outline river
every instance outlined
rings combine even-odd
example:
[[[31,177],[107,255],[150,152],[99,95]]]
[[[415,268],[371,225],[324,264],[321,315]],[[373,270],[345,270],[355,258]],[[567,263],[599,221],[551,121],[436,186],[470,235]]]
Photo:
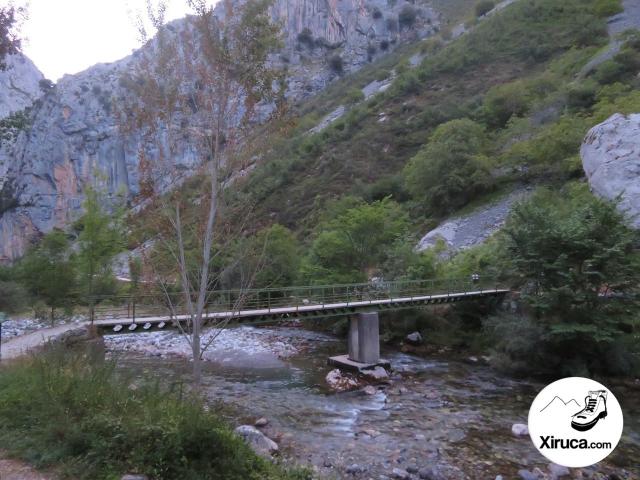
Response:
[[[360,390],[336,394],[328,390],[324,378],[330,368],[326,365],[327,356],[346,352],[346,342],[333,336],[293,327],[241,328],[225,330],[208,351],[203,380],[205,393],[212,403],[220,401],[232,406],[234,423],[252,423],[263,416],[270,422],[263,431],[278,442],[285,460],[312,466],[321,478],[349,478],[378,479],[393,478],[393,468],[411,472],[416,479],[419,472],[434,479],[494,479],[501,474],[504,479],[519,478],[520,470],[548,472],[549,462],[536,451],[528,436],[516,437],[511,432],[512,423],[526,423],[530,403],[544,385],[533,381],[519,380],[500,374],[489,367],[446,358],[424,359],[389,349],[383,352],[394,368],[390,384],[378,386],[375,395]],[[159,377],[169,384],[189,383],[190,375],[186,342],[175,332],[157,332],[105,337],[108,351],[117,356],[120,366],[142,378]],[[624,435],[613,455],[595,467],[571,471],[574,478],[602,478],[614,472],[621,479],[640,478],[640,390],[617,386],[612,390],[620,401],[625,415]]]

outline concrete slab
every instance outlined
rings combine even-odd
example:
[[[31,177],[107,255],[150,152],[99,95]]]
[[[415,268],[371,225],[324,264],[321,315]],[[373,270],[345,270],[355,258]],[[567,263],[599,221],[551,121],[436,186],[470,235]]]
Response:
[[[348,355],[341,355],[332,357],[328,359],[328,365],[334,366],[343,370],[360,373],[364,370],[376,368],[376,366],[380,366],[386,369],[390,369],[391,365],[389,361],[382,359],[375,363],[362,363],[351,360]]]

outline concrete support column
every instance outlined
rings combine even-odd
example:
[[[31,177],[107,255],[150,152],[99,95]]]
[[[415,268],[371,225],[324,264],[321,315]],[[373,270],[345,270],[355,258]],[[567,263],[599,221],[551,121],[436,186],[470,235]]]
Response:
[[[349,353],[348,354],[349,359],[356,362],[374,364],[380,361],[379,330],[379,320],[377,312],[369,312],[367,313],[360,313],[350,317],[348,344]]]
[[[359,337],[358,326],[359,324],[357,315],[353,315],[349,317],[348,349],[348,358],[353,361],[358,361],[359,355],[359,342],[358,335]]]

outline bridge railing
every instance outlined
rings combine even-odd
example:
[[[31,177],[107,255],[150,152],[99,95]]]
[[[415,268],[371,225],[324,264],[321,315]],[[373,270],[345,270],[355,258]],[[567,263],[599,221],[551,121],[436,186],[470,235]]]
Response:
[[[232,314],[241,310],[263,310],[267,313],[273,313],[285,308],[295,308],[302,311],[318,306],[326,307],[333,305],[351,306],[387,300],[413,299],[430,296],[492,291],[499,289],[500,285],[492,277],[473,279],[452,279],[401,281],[372,281],[367,283],[265,288],[261,289],[229,290],[216,290],[208,292],[205,310],[206,315],[224,312]],[[176,317],[188,314],[189,310],[183,292],[144,292],[136,295],[116,296],[96,296],[91,300],[93,307],[93,319],[98,320],[121,319],[129,318],[136,322],[152,317]]]

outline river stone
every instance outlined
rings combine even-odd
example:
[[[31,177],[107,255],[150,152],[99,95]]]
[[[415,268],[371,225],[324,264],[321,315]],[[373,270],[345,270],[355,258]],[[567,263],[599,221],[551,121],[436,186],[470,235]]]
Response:
[[[260,455],[269,455],[278,451],[279,449],[278,444],[269,438],[253,426],[249,425],[243,425],[235,428],[235,433],[239,435],[254,451]]]
[[[518,436],[525,436],[529,435],[528,425],[522,424],[516,423],[518,424],[513,424],[511,430],[513,435]]]
[[[353,475],[366,471],[366,468],[357,464],[352,464],[346,468],[346,473]]]
[[[263,417],[260,418],[253,424],[257,427],[263,427],[267,425],[269,423],[267,419]]]
[[[522,469],[518,471],[518,476],[523,480],[539,480],[538,476],[530,471],[528,470]]]
[[[419,345],[423,343],[423,338],[421,334],[417,331],[416,331],[412,333],[411,333],[405,337],[406,342],[407,342],[414,345]]]
[[[400,468],[393,468],[392,472],[393,478],[403,480],[409,479],[410,478],[410,474],[405,470]]]
[[[148,480],[148,478],[146,475],[134,474],[124,474],[126,475],[122,476],[120,480]]]
[[[631,226],[640,230],[640,113],[626,116],[619,114],[615,114],[604,122],[592,128],[585,138],[580,151],[583,167],[592,191],[599,196],[609,200],[619,199],[618,208],[630,217]]]
[[[383,367],[377,366],[372,369],[363,370],[362,373],[367,377],[374,380],[379,381],[388,380],[389,376],[386,370]]]
[[[376,388],[370,385],[368,386],[366,386],[363,390],[364,393],[368,395],[375,395],[377,392]]]
[[[339,369],[333,369],[326,375],[325,379],[327,383],[331,389],[339,392],[349,390],[358,387],[358,382],[347,374],[342,373]]]
[[[555,464],[556,463],[550,463],[548,467],[552,480],[556,480],[570,475],[570,471],[567,467]]]
[[[426,467],[419,470],[418,475],[421,480],[447,480],[447,477],[440,472],[436,467]]]

